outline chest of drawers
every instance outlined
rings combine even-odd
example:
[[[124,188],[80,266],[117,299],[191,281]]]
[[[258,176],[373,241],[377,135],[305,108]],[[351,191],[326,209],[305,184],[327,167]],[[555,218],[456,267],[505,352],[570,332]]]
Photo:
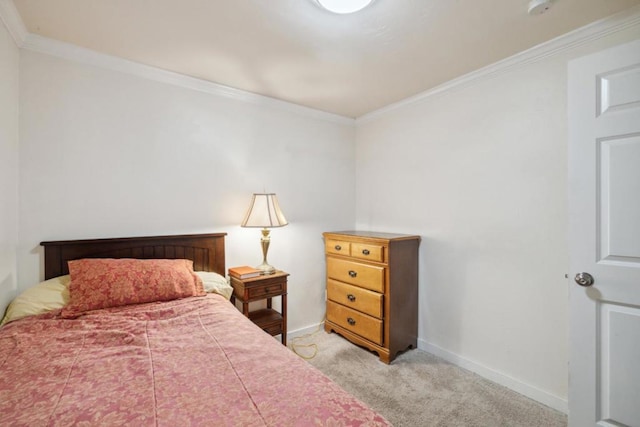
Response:
[[[397,353],[417,346],[418,310],[418,258],[419,236],[359,231],[324,232],[326,263],[327,318],[325,324],[325,331],[338,333],[354,343],[377,353],[383,362],[389,363],[396,357]]]

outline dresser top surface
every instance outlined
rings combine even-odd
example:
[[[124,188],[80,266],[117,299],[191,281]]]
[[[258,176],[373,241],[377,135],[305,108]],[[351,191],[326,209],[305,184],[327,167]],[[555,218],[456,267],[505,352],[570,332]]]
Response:
[[[366,238],[378,239],[393,240],[416,239],[420,240],[420,236],[414,235],[392,233],[378,232],[373,231],[351,230],[345,231],[338,231],[324,232],[323,235],[352,236]]]

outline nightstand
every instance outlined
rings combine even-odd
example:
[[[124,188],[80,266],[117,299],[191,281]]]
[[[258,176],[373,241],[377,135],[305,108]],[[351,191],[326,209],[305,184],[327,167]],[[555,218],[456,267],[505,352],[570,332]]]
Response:
[[[286,346],[287,322],[287,278],[289,274],[283,271],[277,271],[273,274],[244,279],[241,279],[231,276],[231,284],[234,290],[231,301],[234,305],[237,298],[242,304],[242,313],[266,332],[273,336],[281,335],[282,344]],[[268,308],[250,312],[249,307],[250,302],[260,301],[266,299]],[[272,308],[272,298],[281,296],[281,311],[280,313]]]

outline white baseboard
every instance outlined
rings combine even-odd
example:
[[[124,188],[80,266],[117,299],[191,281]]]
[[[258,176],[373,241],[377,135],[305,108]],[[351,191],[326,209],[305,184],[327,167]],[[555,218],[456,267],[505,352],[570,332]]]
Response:
[[[501,373],[451,352],[441,348],[422,339],[418,339],[418,348],[428,352],[464,369],[468,370],[496,383],[504,386],[554,409],[564,413],[568,413],[568,401],[539,389],[531,385],[518,380]]]
[[[294,338],[306,335],[311,334],[319,330],[323,330],[324,321],[319,323],[302,328],[292,331],[287,332],[287,341],[288,341]]]

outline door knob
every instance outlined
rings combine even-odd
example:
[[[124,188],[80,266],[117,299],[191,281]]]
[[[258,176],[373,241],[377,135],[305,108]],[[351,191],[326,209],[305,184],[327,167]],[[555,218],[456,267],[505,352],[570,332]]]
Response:
[[[584,287],[588,287],[593,285],[594,284],[594,280],[593,276],[588,273],[584,272],[576,274],[576,275],[574,279],[577,284]]]

